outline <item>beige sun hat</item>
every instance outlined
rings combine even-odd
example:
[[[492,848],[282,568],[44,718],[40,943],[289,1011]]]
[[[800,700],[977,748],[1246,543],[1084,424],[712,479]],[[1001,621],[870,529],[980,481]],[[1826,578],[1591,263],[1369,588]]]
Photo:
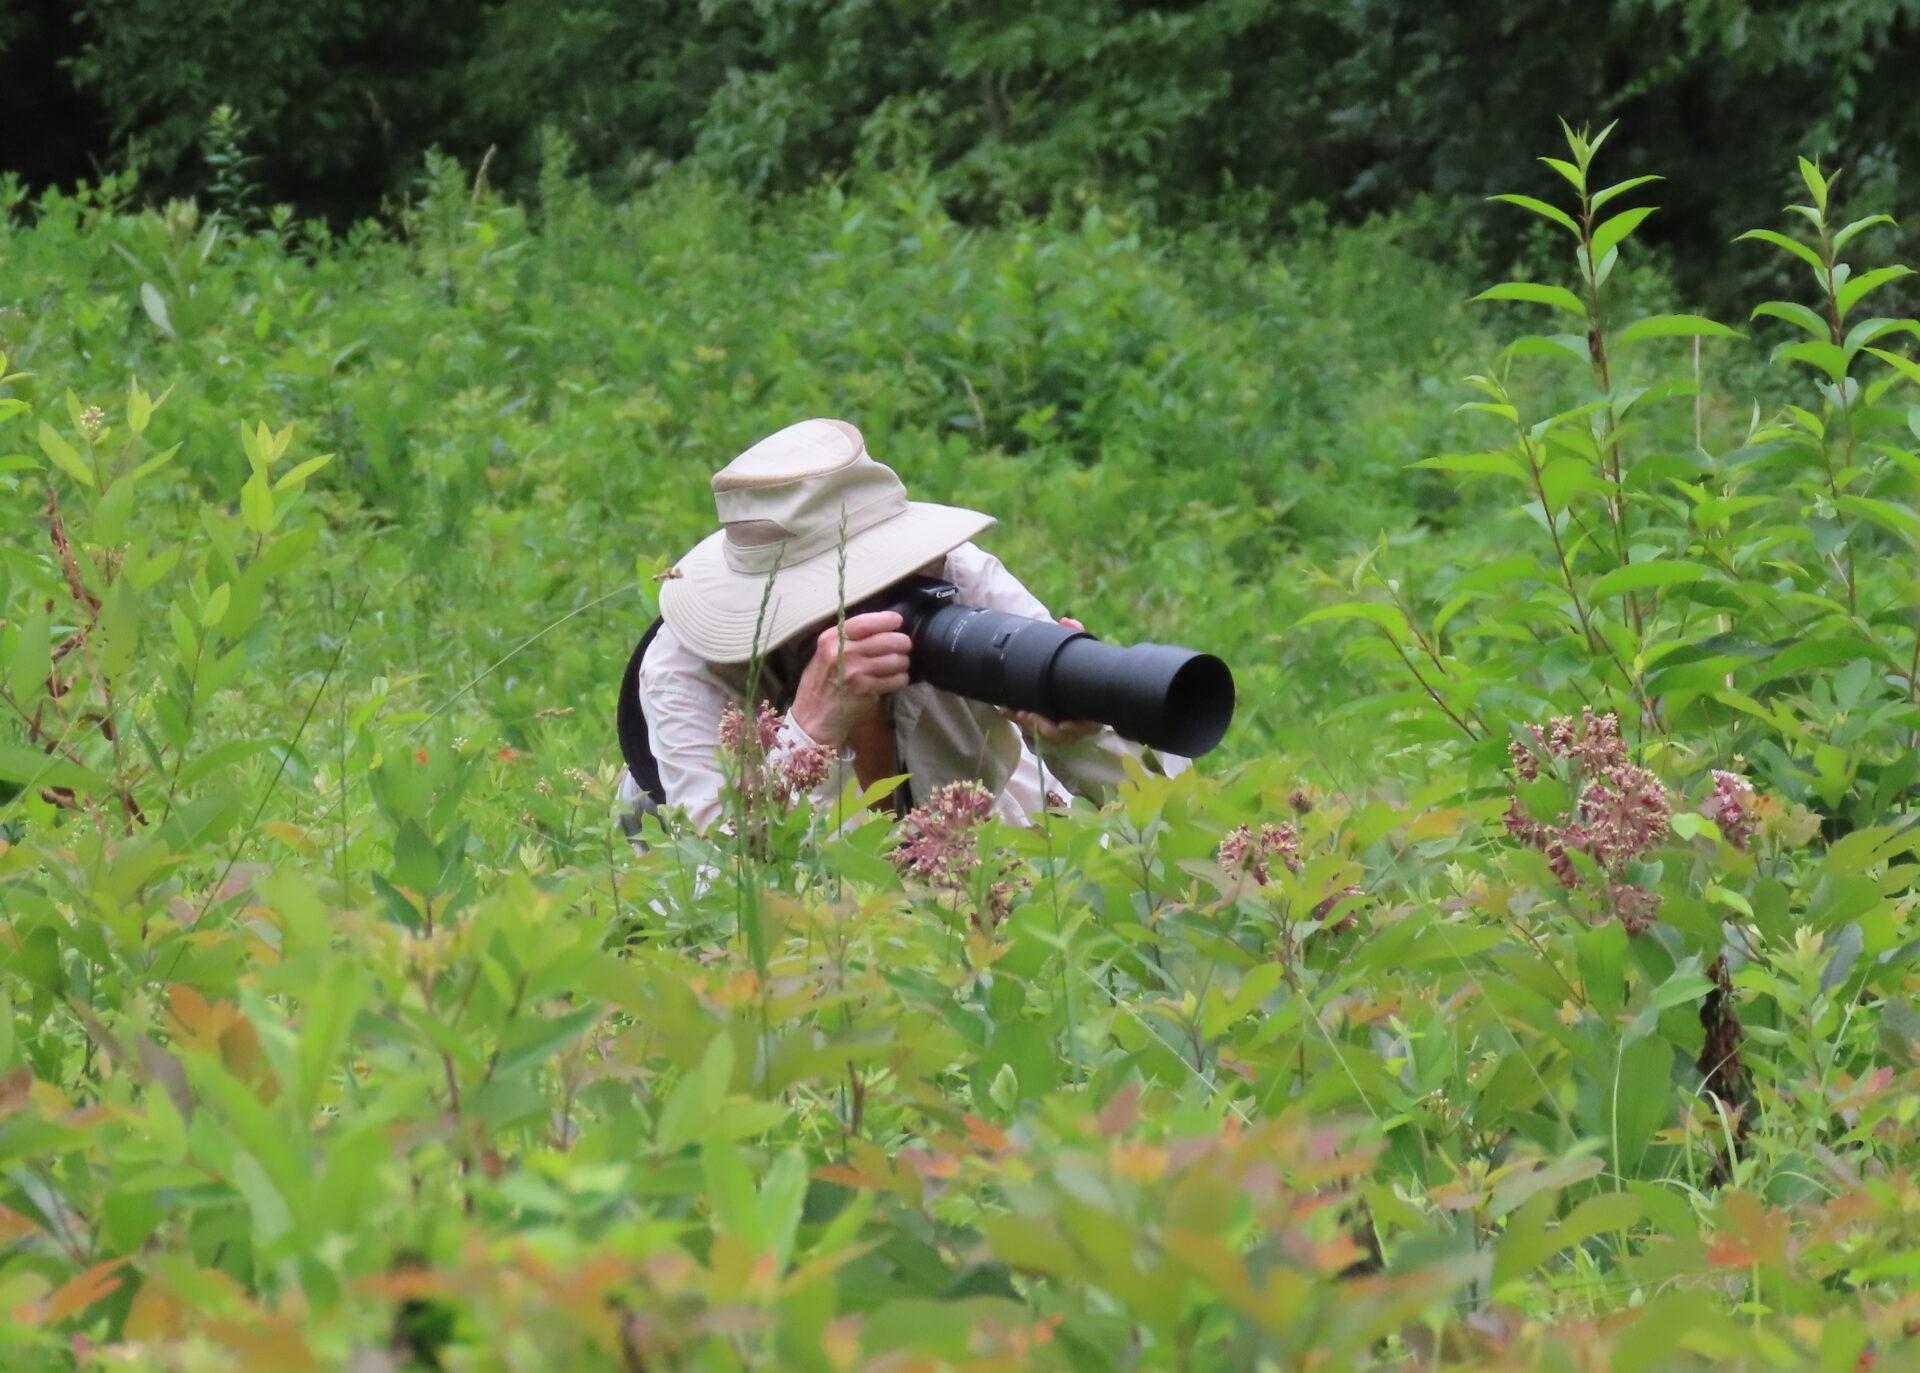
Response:
[[[814,623],[900,579],[973,538],[995,522],[991,516],[960,508],[909,500],[897,474],[868,455],[860,430],[843,420],[816,418],[799,422],[758,441],[716,474],[711,482],[722,527],[681,558],[661,589],[660,610],[667,626],[693,653],[713,663],[740,663],[771,650]],[[839,553],[844,537],[844,573]]]

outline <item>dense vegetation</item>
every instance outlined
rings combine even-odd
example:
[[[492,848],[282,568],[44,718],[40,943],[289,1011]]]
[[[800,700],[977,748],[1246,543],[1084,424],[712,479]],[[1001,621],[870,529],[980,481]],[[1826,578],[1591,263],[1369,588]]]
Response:
[[[1915,912],[1920,325],[1895,313],[1894,230],[1804,163],[1802,204],[1741,249],[1781,257],[1796,291],[1726,325],[1682,310],[1658,272],[1622,268],[1658,187],[1572,136],[1552,195],[1504,207],[1556,236],[1555,273],[1473,292],[1423,254],[1432,221],[1414,214],[1251,253],[1226,236],[1161,237],[1109,208],[964,229],[925,170],[880,171],[769,203],[685,167],[612,207],[595,200],[554,137],[527,203],[436,157],[394,229],[334,234],[257,214],[242,166],[204,203],[138,209],[122,182],[35,198],[0,237],[0,1340],[10,1368],[790,1368],[1898,1367],[1911,1360],[1920,1040]],[[939,797],[903,832],[799,811],[736,814],[732,838],[660,833],[634,852],[612,817],[611,688],[662,567],[708,525],[705,476],[749,438],[809,412],[848,414],[915,490],[1000,513],[990,544],[1050,602],[1114,633],[1215,645],[1234,658],[1246,705],[1221,757],[1023,831],[979,822],[966,794]]]
[[[1714,0],[1422,4],[1406,0],[1204,0],[1146,6],[1131,0],[803,0],[496,1],[461,7],[461,23],[431,0],[260,0],[220,6],[197,0],[81,0],[19,5],[0,13],[0,119],[37,136],[12,140],[6,159],[40,185],[127,168],[180,187],[205,179],[204,128],[222,104],[250,125],[271,197],[341,221],[402,195],[424,152],[436,146],[472,164],[492,150],[495,181],[530,189],[543,127],[567,132],[599,183],[624,193],[682,159],[751,190],[804,188],[861,162],[925,155],[943,172],[943,195],[971,220],[1044,209],[1092,191],[1129,200],[1163,221],[1284,230],[1298,206],[1323,203],[1347,219],[1431,193],[1457,213],[1497,189],[1556,116],[1622,117],[1632,157],[1675,177],[1667,215],[1647,233],[1679,244],[1695,278],[1731,296],[1721,245],[1779,205],[1796,152],[1842,161],[1889,199],[1920,164],[1920,118],[1908,90],[1920,57],[1920,0],[1787,0],[1762,6]]]

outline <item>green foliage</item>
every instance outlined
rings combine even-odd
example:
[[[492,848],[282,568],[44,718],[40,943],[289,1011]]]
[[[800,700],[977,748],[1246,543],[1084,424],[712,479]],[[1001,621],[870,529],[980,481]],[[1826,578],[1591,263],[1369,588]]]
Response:
[[[1325,204],[1345,219],[1435,195],[1461,223],[1495,168],[1519,165],[1539,127],[1573,109],[1624,117],[1638,158],[1675,176],[1673,213],[1650,227],[1724,297],[1731,296],[1718,247],[1778,203],[1780,171],[1797,150],[1844,160],[1888,197],[1920,157],[1920,123],[1906,89],[1920,52],[1920,0],[1802,1],[1755,7],[1714,0],[1612,0],[1604,5],[1216,0],[1152,8],[1111,0],[933,0],[911,5],[812,0],[799,4],[500,0],[459,13],[420,3],[264,3],[222,8],[182,0],[83,0],[64,53],[22,63],[36,112],[73,97],[65,72],[111,116],[112,140],[94,139],[94,165],[126,157],[167,193],[208,182],[192,153],[216,108],[230,105],[255,126],[271,195],[340,221],[399,197],[424,153],[436,146],[471,161],[496,148],[496,179],[526,190],[538,172],[542,128],[558,127],[579,146],[581,169],[623,194],[681,160],[754,191],[807,189],[860,165],[924,162],[940,171],[949,205],[972,222],[1078,202],[1090,192],[1171,224],[1233,222],[1270,237],[1305,203]],[[87,174],[89,162],[70,155],[66,177]]]
[[[1603,142],[1570,131],[1561,196],[1519,200],[1567,241],[1570,272],[1491,287],[1492,316],[1552,321],[1498,349],[1452,303],[1465,294],[1406,249],[1419,219],[1308,239],[1284,256],[1154,236],[1106,210],[964,231],[914,170],[798,197],[763,215],[737,192],[679,176],[611,210],[584,194],[556,137],[536,207],[505,202],[448,158],[429,160],[396,236],[120,207],[118,185],[38,201],[32,227],[0,226],[0,1069],[0,1341],[11,1367],[873,1368],[1852,1367],[1912,1361],[1910,1227],[1920,1065],[1915,956],[1915,324],[1880,308],[1900,279],[1811,162],[1799,214],[1771,239],[1808,288],[1726,328],[1628,273],[1648,183],[1602,184]],[[648,828],[637,851],[612,816],[611,688],[664,562],[707,526],[706,475],[747,437],[805,412],[848,413],[915,490],[1001,512],[991,546],[1044,595],[1103,629],[1227,647],[1247,699],[1231,755],[1023,828],[979,825],[944,888],[902,881],[890,822],[854,803],[703,837]],[[1419,383],[1485,355],[1457,417]],[[1725,377],[1771,387],[1757,412],[1726,398]],[[1355,551],[1351,530],[1404,531]]]

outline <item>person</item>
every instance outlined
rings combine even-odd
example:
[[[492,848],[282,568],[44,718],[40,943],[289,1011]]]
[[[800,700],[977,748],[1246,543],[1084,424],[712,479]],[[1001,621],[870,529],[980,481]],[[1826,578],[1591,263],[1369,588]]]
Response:
[[[995,814],[1018,823],[1075,794],[1099,800],[1122,778],[1129,755],[1162,772],[1178,771],[1188,760],[1140,749],[1104,726],[1005,712],[910,679],[913,646],[894,611],[841,612],[915,572],[952,581],[963,603],[1047,620],[1049,610],[997,560],[972,541],[996,521],[973,510],[910,500],[897,474],[868,454],[861,431],[841,419],[814,418],[783,428],[742,452],[711,480],[721,526],[663,574],[659,623],[639,660],[636,688],[665,806],[703,830],[723,815],[722,718],[729,703],[747,710],[749,688],[780,712],[768,760],[776,765],[799,749],[825,747],[829,763],[811,798],[824,811],[852,780],[862,786],[905,773],[892,802],[899,814],[947,783],[973,779],[992,795]],[[629,771],[621,779],[620,801],[643,810],[646,793]]]

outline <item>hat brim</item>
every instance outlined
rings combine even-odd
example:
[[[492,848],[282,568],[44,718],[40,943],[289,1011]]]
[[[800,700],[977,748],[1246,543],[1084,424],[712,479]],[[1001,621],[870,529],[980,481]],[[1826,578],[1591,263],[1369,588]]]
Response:
[[[952,551],[996,523],[993,517],[968,509],[911,501],[904,512],[846,539],[843,577],[840,548],[832,548],[805,561],[778,569],[770,578],[736,573],[725,561],[722,531],[716,531],[682,558],[660,592],[660,611],[670,631],[692,652],[711,663],[741,663],[780,646],[821,619],[835,615],[843,603],[851,605]]]

